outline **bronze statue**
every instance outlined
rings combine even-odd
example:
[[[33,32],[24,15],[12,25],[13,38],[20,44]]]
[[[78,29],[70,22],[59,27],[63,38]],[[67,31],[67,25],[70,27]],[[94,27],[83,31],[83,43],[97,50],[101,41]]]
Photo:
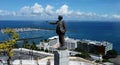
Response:
[[[58,17],[58,21],[54,22],[50,22],[50,24],[56,24],[56,32],[59,37],[59,41],[60,45],[59,49],[65,49],[64,40],[64,36],[66,31],[66,27],[65,22],[61,19],[63,19],[63,16],[59,15]]]

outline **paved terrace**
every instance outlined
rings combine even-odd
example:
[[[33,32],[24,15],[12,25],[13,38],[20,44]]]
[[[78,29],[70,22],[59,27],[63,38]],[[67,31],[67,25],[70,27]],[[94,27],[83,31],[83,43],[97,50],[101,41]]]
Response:
[[[53,54],[40,51],[36,51],[23,48],[18,48],[20,49],[13,49],[14,51],[14,55],[11,60],[13,65],[15,65],[17,62],[18,65],[22,64],[22,65],[27,63],[27,65],[30,65],[28,64],[33,65],[35,64],[34,60],[35,62],[35,59],[41,59],[49,56],[53,56]],[[7,56],[5,56],[1,55],[0,58],[1,61],[2,59],[2,62],[0,62],[0,65],[4,65],[2,64],[7,65],[6,62],[7,64],[6,59],[7,61]]]
[[[37,64],[42,65],[46,65],[47,61],[47,59],[51,59],[51,65],[55,65],[54,64],[53,58],[54,60],[53,54],[44,52],[31,50],[22,48],[18,48],[20,49],[14,49],[15,53],[14,52],[14,57],[12,59],[12,63],[11,61],[12,65],[39,65]],[[70,65],[74,65],[72,64],[77,65],[102,65],[97,63],[96,63],[92,61],[86,60],[82,58],[78,57],[69,57],[69,59],[71,59],[69,63]],[[5,64],[3,65],[8,65],[5,63],[7,62],[4,62]],[[0,63],[0,65],[2,65],[4,64]],[[38,60],[35,59],[36,57],[37,59]]]
[[[53,56],[53,54],[40,51],[31,50],[23,48],[18,48],[20,49],[14,49],[14,58],[13,56],[12,60],[19,60],[17,59],[28,60],[38,58],[40,59],[48,56]]]
[[[36,60],[17,60],[13,61],[13,65],[20,65],[20,63],[23,65],[38,65],[36,64],[42,65],[46,65],[48,59],[50,59],[51,63],[51,65],[54,65],[54,60],[53,62],[54,58],[55,57],[47,57],[45,58]],[[69,65],[103,65],[101,64],[100,64],[86,60],[82,58],[74,57],[69,57],[70,60]],[[22,61],[22,63],[20,62]]]

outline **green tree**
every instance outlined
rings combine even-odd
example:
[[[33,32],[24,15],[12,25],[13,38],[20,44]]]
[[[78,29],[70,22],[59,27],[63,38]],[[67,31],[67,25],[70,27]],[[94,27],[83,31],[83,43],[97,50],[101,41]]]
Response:
[[[7,40],[2,42],[0,45],[0,51],[3,50],[1,51],[5,51],[7,56],[8,56],[7,63],[9,65],[10,65],[10,60],[11,58],[14,54],[13,50],[12,50],[15,44],[19,37],[19,36],[16,31],[16,30],[8,28],[7,27],[4,31],[4,34],[7,34],[9,39],[7,39]]]
[[[102,57],[106,59],[113,58],[117,57],[118,54],[116,50],[110,50],[106,52],[108,53],[104,56]]]
[[[30,45],[31,46],[28,41],[25,41],[23,47],[23,48],[30,49]]]
[[[13,48],[19,48],[18,44],[14,44]]]
[[[48,49],[45,49],[45,52],[48,52]]]
[[[40,50],[43,51],[44,51],[44,48],[42,46]]]
[[[34,41],[33,40],[31,47],[32,50],[37,50],[37,47]]]
[[[74,56],[85,58],[89,58],[90,57],[88,53],[83,52],[82,54],[77,54]]]

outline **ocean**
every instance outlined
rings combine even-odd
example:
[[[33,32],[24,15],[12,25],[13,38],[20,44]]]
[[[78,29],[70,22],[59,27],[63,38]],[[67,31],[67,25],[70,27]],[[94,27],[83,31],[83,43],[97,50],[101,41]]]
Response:
[[[67,36],[71,38],[78,39],[86,39],[100,41],[107,41],[113,44],[113,49],[117,50],[120,55],[120,22],[116,22],[112,21],[114,22],[104,21],[70,21],[66,20],[67,31],[65,36]],[[56,26],[55,25],[51,25],[47,23],[45,22],[47,21],[42,20],[44,21],[0,21],[0,29],[7,28],[31,28],[29,27],[34,28],[52,28],[52,29],[54,28],[55,29]],[[19,32],[20,38],[26,38],[40,36],[43,38],[35,39],[33,40],[37,42],[35,43],[38,44],[40,43],[40,40],[47,39],[50,37],[55,36],[56,34],[55,30],[40,30],[38,31],[33,31]],[[2,41],[6,39],[7,39],[7,35],[4,35],[4,34],[0,32],[0,41]]]

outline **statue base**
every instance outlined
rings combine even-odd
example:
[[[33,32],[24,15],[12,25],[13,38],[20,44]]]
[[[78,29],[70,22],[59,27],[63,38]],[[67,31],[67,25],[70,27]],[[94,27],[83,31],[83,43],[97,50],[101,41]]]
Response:
[[[58,51],[54,51],[54,65],[69,65],[69,55],[68,50],[56,50]]]
[[[64,50],[68,49],[64,46],[56,48],[59,50]]]

